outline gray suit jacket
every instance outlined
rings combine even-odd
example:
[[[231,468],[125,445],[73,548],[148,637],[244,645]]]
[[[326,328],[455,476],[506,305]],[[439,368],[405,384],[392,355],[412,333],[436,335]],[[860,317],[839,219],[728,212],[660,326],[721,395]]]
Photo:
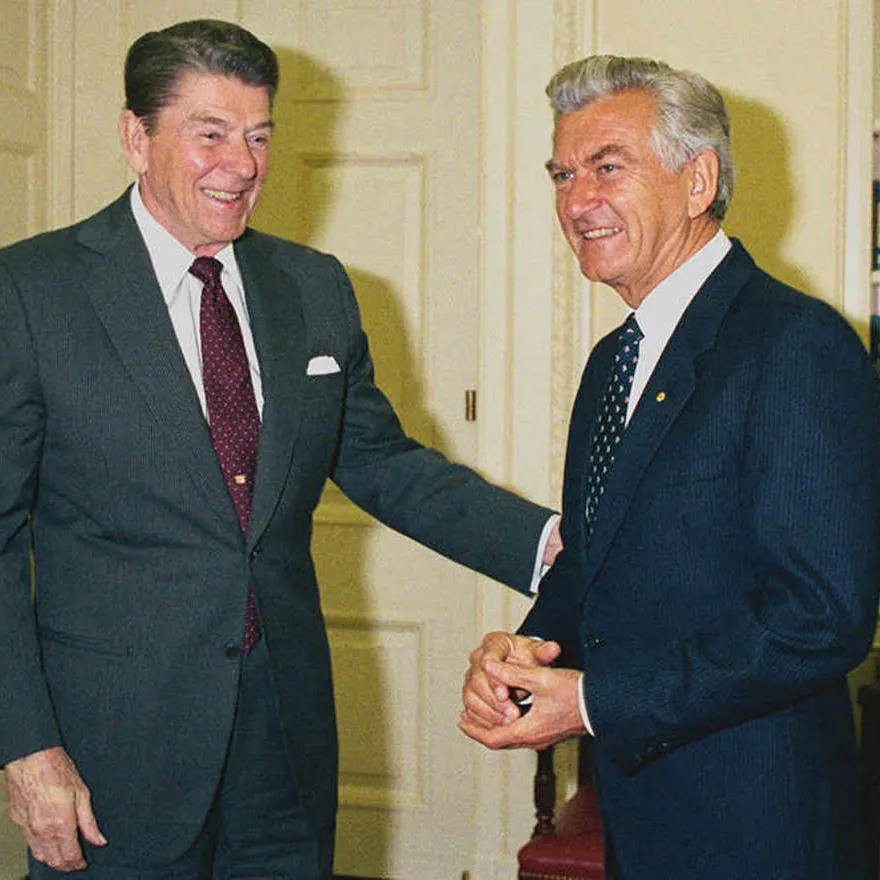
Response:
[[[373,380],[371,359],[348,278],[335,258],[249,230],[236,244],[264,384],[265,405],[249,536],[245,544],[212,448],[209,433],[126,195],[84,223],[0,250],[0,630],[8,661],[0,708],[0,762],[59,744],[65,745],[93,793],[95,810],[118,858],[141,864],[182,853],[198,832],[218,781],[234,711],[247,586],[252,585],[258,600],[295,774],[317,825],[333,823],[336,794],[336,738],[328,647],[310,550],[312,515],[328,477],[357,503],[390,526],[467,565],[525,591],[547,511],[510,495],[408,438]],[[340,373],[307,377],[307,362],[316,355],[335,356]],[[35,602],[28,589],[30,550],[35,560]]]

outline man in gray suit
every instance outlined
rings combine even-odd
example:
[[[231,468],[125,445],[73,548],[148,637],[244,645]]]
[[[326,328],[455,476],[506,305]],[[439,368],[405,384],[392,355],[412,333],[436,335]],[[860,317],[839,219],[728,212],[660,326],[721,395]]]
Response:
[[[454,559],[528,593],[537,563],[553,561],[547,510],[510,495],[408,438],[374,381],[371,360],[349,280],[335,258],[247,229],[267,170],[277,66],[273,51],[238,26],[199,20],[144,35],[128,51],[121,138],[138,184],[92,219],[0,250],[0,554],[0,630],[8,660],[0,711],[0,760],[5,766],[12,816],[27,838],[33,880],[85,869],[91,879],[260,877],[327,878],[331,872],[336,793],[336,737],[328,647],[310,550],[312,515],[328,477],[379,520]]]

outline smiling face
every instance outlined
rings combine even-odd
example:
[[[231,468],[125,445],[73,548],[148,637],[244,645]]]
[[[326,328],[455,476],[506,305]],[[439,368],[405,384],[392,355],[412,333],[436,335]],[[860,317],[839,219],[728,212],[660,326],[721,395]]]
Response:
[[[243,233],[258,201],[268,167],[269,139],[272,127],[269,97],[265,87],[248,85],[236,78],[191,71],[182,75],[173,100],[158,113],[152,132],[148,134],[143,120],[126,110],[120,119],[120,134],[129,164],[139,177],[140,193],[148,210],[174,237],[198,256],[212,256]]]
[[[586,278],[611,285],[630,307],[635,309],[653,288],[711,239],[719,226],[706,212],[714,197],[717,184],[717,156],[708,150],[691,159],[680,172],[665,171],[651,144],[657,116],[654,98],[636,90],[605,97],[560,117],[555,128],[553,158],[546,164],[556,191],[556,210],[561,226]]]

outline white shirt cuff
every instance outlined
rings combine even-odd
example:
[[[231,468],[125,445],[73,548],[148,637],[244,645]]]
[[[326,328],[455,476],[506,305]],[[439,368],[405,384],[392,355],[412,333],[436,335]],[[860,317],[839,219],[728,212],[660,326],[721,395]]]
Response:
[[[540,536],[531,582],[529,587],[531,594],[537,595],[540,581],[550,567],[543,563],[544,555],[551,531],[560,518],[559,514],[553,514],[547,521]]]
[[[578,699],[580,714],[589,735],[594,736],[594,732],[587,712],[584,689],[584,673],[581,672],[578,683]]]

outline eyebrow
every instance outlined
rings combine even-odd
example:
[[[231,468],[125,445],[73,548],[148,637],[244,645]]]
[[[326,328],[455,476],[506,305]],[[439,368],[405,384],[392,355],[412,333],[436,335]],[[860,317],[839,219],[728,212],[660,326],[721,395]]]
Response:
[[[621,144],[612,143],[605,145],[588,157],[587,164],[597,164],[609,156],[619,155],[625,158],[631,158],[632,154],[629,148]],[[551,173],[560,170],[565,170],[566,166],[551,158],[545,164],[546,170]]]
[[[609,155],[620,155],[626,157],[631,156],[631,151],[625,145],[612,143],[604,146],[594,153],[589,158],[589,162],[594,164],[600,162]]]
[[[187,124],[192,125],[215,125],[225,129],[229,128],[229,123],[226,119],[207,113],[196,113],[187,119]],[[275,126],[274,120],[270,119],[258,123],[247,131],[250,133],[263,129],[273,130]]]

